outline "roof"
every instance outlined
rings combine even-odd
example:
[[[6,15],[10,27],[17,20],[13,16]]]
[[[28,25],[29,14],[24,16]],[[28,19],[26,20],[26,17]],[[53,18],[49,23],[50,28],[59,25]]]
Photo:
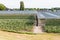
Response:
[[[0,11],[0,15],[3,14],[37,14],[37,11]]]
[[[39,19],[60,19],[60,11],[55,12],[43,11],[0,11],[0,15],[3,14],[36,14]]]
[[[39,17],[37,18],[44,19],[60,19],[60,12],[38,12],[37,16]]]

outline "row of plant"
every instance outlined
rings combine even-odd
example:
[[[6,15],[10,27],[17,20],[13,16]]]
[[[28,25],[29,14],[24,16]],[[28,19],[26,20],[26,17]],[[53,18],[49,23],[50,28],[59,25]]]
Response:
[[[48,32],[51,33],[49,32],[54,33],[60,33],[60,19],[47,19],[46,22],[46,26],[45,24],[44,31],[46,32]]]
[[[35,19],[34,16],[30,16],[29,14],[29,16],[27,15],[25,16],[21,16],[22,18],[16,18],[15,16],[15,20],[12,16],[8,17],[8,20],[4,15],[2,19],[0,16],[0,30],[8,31],[19,32],[24,31],[31,32],[34,25],[35,20],[34,22]],[[11,17],[11,18],[10,19],[10,17]],[[19,17],[20,17],[20,16],[19,16]]]
[[[0,19],[35,19],[35,15],[33,14],[29,14],[31,15],[27,14],[2,14],[4,15],[0,14]]]

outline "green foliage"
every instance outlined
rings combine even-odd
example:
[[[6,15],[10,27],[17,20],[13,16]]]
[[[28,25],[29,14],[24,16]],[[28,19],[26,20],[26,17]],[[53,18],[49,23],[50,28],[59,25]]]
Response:
[[[35,10],[36,10],[36,8],[32,8]]]
[[[20,10],[24,10],[24,4],[22,0],[20,3]]]
[[[25,8],[25,10],[37,10],[34,8]]]
[[[44,28],[45,31],[51,33],[49,32],[54,33],[60,33],[60,19],[48,19],[50,20],[46,20],[46,24]]]
[[[15,15],[16,14],[11,15],[7,14],[8,15],[2,14],[4,15],[0,15],[0,19],[35,19],[34,14],[30,15],[26,14],[28,15],[25,14],[21,15],[23,14],[19,14]]]
[[[54,8],[50,8],[56,10],[60,10],[60,8],[58,7]]]
[[[40,10],[38,7],[37,10]]]
[[[24,31],[31,32],[34,24],[34,19],[35,21],[34,16],[30,15],[24,15],[18,16],[14,15],[16,16],[10,16],[12,15],[8,16],[7,15],[5,16],[5,15],[1,17],[0,15],[0,30],[8,31],[15,32],[19,32]]]
[[[54,12],[54,9],[51,9],[52,12]]]
[[[6,7],[2,4],[0,4],[0,10],[6,10]]]

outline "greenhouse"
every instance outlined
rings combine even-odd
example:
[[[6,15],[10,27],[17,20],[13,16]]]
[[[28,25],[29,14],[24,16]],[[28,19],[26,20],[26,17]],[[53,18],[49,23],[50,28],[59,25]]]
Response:
[[[44,12],[44,11],[0,11],[0,30],[4,30],[4,31],[13,31],[14,32],[28,31],[28,32],[32,32],[33,29],[35,25],[36,27],[40,27],[41,26],[41,27],[44,27],[44,29],[43,29],[45,32],[57,32],[56,30],[58,30],[60,28],[60,12]],[[60,30],[58,32],[60,32]],[[55,29],[57,29],[55,30]],[[58,27],[58,28],[57,28]]]

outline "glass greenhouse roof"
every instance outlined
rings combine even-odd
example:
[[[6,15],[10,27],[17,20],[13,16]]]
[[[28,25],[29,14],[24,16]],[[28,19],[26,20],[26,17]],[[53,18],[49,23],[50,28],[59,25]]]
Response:
[[[50,11],[46,12],[42,11],[43,12],[39,11],[0,11],[0,15],[3,14],[36,14],[39,19],[60,19],[60,11],[58,12],[48,12]]]
[[[39,12],[37,13],[38,17],[38,18],[43,19],[60,19],[60,12]]]

